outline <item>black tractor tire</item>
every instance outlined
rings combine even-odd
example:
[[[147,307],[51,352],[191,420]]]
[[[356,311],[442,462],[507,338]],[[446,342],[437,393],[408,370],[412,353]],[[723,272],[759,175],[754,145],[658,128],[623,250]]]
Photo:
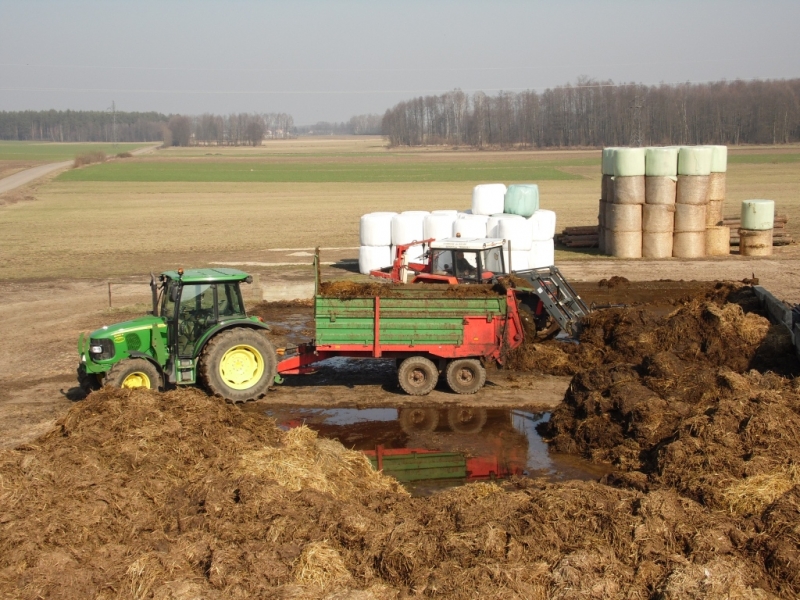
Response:
[[[423,407],[411,407],[399,409],[399,420],[402,430],[409,435],[422,432],[432,432],[437,428],[439,420],[439,412],[437,408]]]
[[[486,370],[478,359],[455,359],[448,364],[446,371],[446,378],[448,385],[452,391],[458,394],[467,395],[474,394],[484,386],[486,379]]]
[[[94,391],[99,390],[101,386],[100,380],[96,374],[91,374],[87,373],[85,365],[81,364],[77,369],[77,377],[79,386],[84,394],[87,395]]]
[[[447,415],[448,419],[448,423],[452,431],[464,434],[475,434],[481,432],[487,420],[487,414],[486,409],[482,408],[464,407],[455,407],[448,409]]]
[[[404,360],[401,364],[398,370],[398,381],[401,388],[408,394],[414,396],[421,396],[429,394],[435,387],[438,381],[439,375],[437,366],[430,360],[422,356],[413,356]]]
[[[156,366],[147,360],[142,358],[131,358],[120,361],[116,364],[108,371],[103,379],[103,385],[126,389],[143,388],[157,390],[161,388],[162,384],[161,374]]]
[[[276,372],[276,355],[274,347],[263,333],[249,328],[239,327],[223,331],[210,340],[202,351],[199,370],[199,378],[203,385],[213,394],[219,396],[232,403],[237,403],[255,400],[265,395],[273,383]]]

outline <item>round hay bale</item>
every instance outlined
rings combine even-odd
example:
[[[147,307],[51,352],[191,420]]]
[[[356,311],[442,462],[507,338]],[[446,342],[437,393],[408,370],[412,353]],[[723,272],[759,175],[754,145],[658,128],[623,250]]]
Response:
[[[503,219],[498,222],[496,230],[496,237],[504,239],[510,243],[512,251],[530,251],[533,239],[533,223],[527,219]]]
[[[360,246],[389,246],[392,242],[392,219],[398,213],[388,212],[375,212],[362,215],[360,219]]]
[[[615,177],[645,176],[645,148],[618,147],[613,154],[613,173]]]
[[[504,212],[504,200],[507,189],[505,185],[501,183],[494,183],[492,184],[481,184],[474,187],[472,197],[472,204],[471,209],[473,215],[483,215],[488,216],[497,213]]]
[[[487,235],[488,216],[478,215],[465,215],[461,218],[457,218],[453,224],[453,236],[464,238],[485,238]]]
[[[707,147],[710,147],[712,151],[711,166],[711,173],[725,173],[727,169],[727,146],[723,145],[713,145]]]
[[[675,205],[649,205],[645,204],[643,207],[642,220],[642,231],[652,233],[662,233],[667,232],[671,234],[674,230]]]
[[[706,176],[711,173],[712,157],[713,152],[711,147],[701,146],[684,146],[679,148],[678,161],[678,175]]]
[[[360,246],[359,251],[359,272],[362,274],[368,274],[373,270],[381,269],[392,265],[393,259],[390,246]]]
[[[707,207],[702,205],[675,204],[675,213],[674,232],[704,232],[706,228],[706,213]]]
[[[706,224],[707,228],[716,226],[722,222],[723,218],[723,200],[710,200],[707,206],[706,219]]]
[[[487,237],[491,238],[495,238],[499,237],[498,232],[498,226],[500,221],[508,219],[525,219],[521,216],[502,213],[500,214],[493,215],[487,219]]]
[[[606,237],[606,248],[609,255],[622,258],[642,258],[642,232],[641,231],[608,231]]]
[[[739,248],[741,256],[767,256],[772,254],[773,250],[773,230],[759,230],[739,229],[740,243]]]
[[[554,239],[538,241],[533,241],[528,257],[528,268],[541,268],[554,265],[555,260],[554,253]]]
[[[531,224],[531,239],[534,241],[546,241],[554,238],[556,230],[556,220],[557,216],[555,212],[545,209],[538,209],[531,217],[527,219]]]
[[[614,197],[615,179],[612,175],[606,182],[606,191],[607,201],[611,202]]]
[[[704,229],[703,231],[683,232],[676,232],[673,236],[673,257],[684,258],[696,258],[705,256],[705,239],[706,233]]]
[[[645,176],[625,176],[625,177],[615,177],[613,202],[617,204],[645,204]]]
[[[704,205],[708,203],[709,195],[709,175],[701,176],[679,175],[677,182],[676,201],[678,204],[695,205]]]
[[[453,225],[456,219],[456,214],[431,214],[425,216],[423,220],[423,235],[424,239],[428,239],[432,238],[437,240],[452,237],[453,233]]]
[[[716,173],[712,172],[709,176],[709,200],[714,200],[723,201],[726,196],[726,173]]]
[[[771,230],[774,226],[774,200],[755,199],[757,200],[743,200],[741,208],[741,223],[742,229],[749,230]]]
[[[671,231],[665,232],[651,232],[645,231],[642,235],[642,257],[647,258],[670,258],[673,254],[673,234]]]
[[[651,176],[645,178],[645,200],[646,204],[660,205],[675,204],[676,198],[677,178],[669,176],[659,177]]]
[[[606,206],[606,226],[610,231],[617,232],[641,232],[642,228],[642,205],[638,204],[618,204],[608,203]]]
[[[730,254],[730,227],[722,226],[715,226],[706,228],[706,256],[725,256]]]
[[[678,160],[678,153],[679,149],[676,147],[650,147],[646,149],[645,158],[645,175],[651,177],[677,176]]]
[[[609,196],[608,190],[609,188],[610,182],[612,179],[612,175],[608,174],[604,174],[602,177],[601,186],[601,200],[608,200],[613,196]]]
[[[598,224],[601,228],[605,227],[606,223],[605,217],[607,202],[601,199],[599,205]]]
[[[514,214],[529,218],[539,209],[539,189],[537,184],[516,184],[508,187],[507,191],[505,192],[502,212],[510,214]]]
[[[598,249],[601,254],[605,254],[606,250],[605,246],[606,246],[605,240],[606,234],[606,229],[602,226],[598,226]]]

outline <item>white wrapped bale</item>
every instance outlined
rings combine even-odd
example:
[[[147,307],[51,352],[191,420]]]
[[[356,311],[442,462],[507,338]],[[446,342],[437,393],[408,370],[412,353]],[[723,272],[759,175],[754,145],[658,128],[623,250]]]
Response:
[[[674,147],[651,147],[646,149],[645,158],[645,175],[649,177],[675,177],[678,173],[678,148]]]
[[[504,184],[498,183],[493,184],[482,184],[474,187],[472,197],[472,205],[471,209],[473,214],[490,216],[490,215],[504,211],[504,199],[507,188]]]
[[[396,246],[422,240],[424,239],[424,219],[427,214],[415,213],[410,212],[396,215],[392,218],[391,233],[392,231],[392,244]]]
[[[528,219],[531,223],[532,227],[532,232],[531,237],[532,241],[546,241],[554,238],[556,229],[556,212],[544,209],[539,209]]]
[[[392,218],[398,213],[388,212],[376,212],[363,215],[360,220],[360,246],[389,246],[392,242]]]
[[[404,211],[399,214],[408,215],[414,215],[423,217],[430,214],[430,212],[429,211],[419,210],[411,210],[407,211]]]
[[[504,200],[504,208],[502,212],[519,215],[528,218],[539,208],[539,192],[538,185],[534,184],[518,184],[509,186],[506,192]]]
[[[613,155],[614,177],[644,176],[646,171],[645,164],[645,148],[622,148],[616,148]]]
[[[712,152],[711,163],[711,173],[725,173],[727,170],[727,154],[728,150],[726,145],[713,145],[708,147],[710,147]]]
[[[454,217],[454,219],[457,215],[459,211],[452,209],[442,209],[438,210],[434,210],[429,214],[436,215],[450,215]]]
[[[366,275],[372,271],[391,266],[393,257],[390,246],[361,246],[359,249],[359,272]]]
[[[497,229],[499,222],[503,220],[510,219],[525,219],[521,216],[517,215],[504,214],[500,213],[502,214],[492,215],[487,221],[487,237],[491,238],[495,238],[499,237]]]
[[[680,148],[678,156],[678,175],[699,176],[707,176],[711,174],[712,158],[712,148],[703,146],[685,146]]]
[[[504,219],[499,222],[497,226],[497,237],[511,242],[511,251],[530,251],[532,245],[533,229],[532,222],[528,219]]]
[[[771,230],[774,226],[774,201],[763,199],[743,200],[741,207],[741,225],[744,230]]]
[[[464,217],[456,219],[453,224],[453,231],[452,235],[455,237],[467,238],[483,238],[487,237],[487,224],[489,217],[478,215],[465,215]]]
[[[607,147],[602,150],[601,171],[603,175],[612,176],[614,175],[614,154],[617,149],[616,147]]]
[[[423,222],[423,238],[428,239],[432,238],[436,240],[452,237],[453,233],[453,225],[456,220],[456,215],[454,210],[452,214],[435,214],[425,215]]]
[[[528,262],[529,268],[539,268],[548,267],[554,265],[554,242],[552,238],[548,240],[538,241],[534,241],[530,250]]]
[[[512,250],[509,257],[508,250],[504,250],[504,258],[506,269],[510,271],[519,271],[529,269],[530,250]]]

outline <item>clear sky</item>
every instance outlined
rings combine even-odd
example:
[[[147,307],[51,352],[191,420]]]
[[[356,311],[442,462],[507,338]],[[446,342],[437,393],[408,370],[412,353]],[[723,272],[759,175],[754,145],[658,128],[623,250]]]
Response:
[[[381,113],[403,99],[461,88],[464,92],[539,89],[575,81],[579,77],[649,84],[743,78],[790,78],[800,76],[800,0],[658,0],[542,0],[397,0],[192,0],[0,0],[0,110],[49,109],[105,110],[115,101],[118,110],[172,113],[288,112],[297,125],[346,120],[354,114]]]

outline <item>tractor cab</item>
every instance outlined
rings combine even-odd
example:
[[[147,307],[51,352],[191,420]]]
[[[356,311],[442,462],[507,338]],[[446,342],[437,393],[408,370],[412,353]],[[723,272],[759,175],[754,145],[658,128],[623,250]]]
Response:
[[[412,283],[445,283],[449,284],[468,283],[487,283],[496,277],[507,273],[505,261],[504,240],[493,238],[468,238],[453,237],[430,242],[426,269],[412,278]]]

